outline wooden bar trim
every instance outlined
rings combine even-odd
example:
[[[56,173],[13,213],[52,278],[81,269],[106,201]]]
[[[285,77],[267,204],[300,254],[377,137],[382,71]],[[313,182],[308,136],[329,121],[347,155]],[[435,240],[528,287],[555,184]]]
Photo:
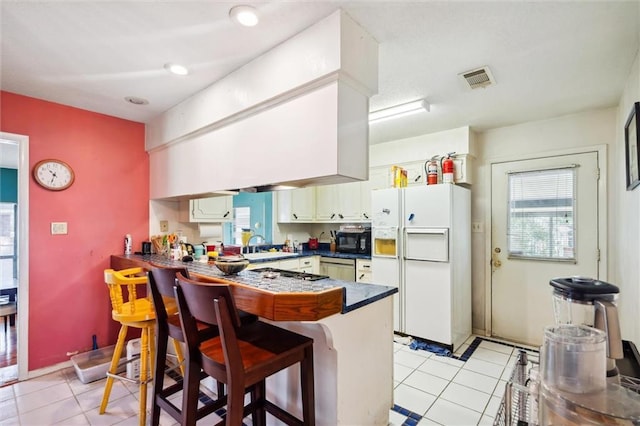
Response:
[[[278,293],[226,280],[222,278],[193,273],[194,277],[214,283],[223,283],[231,285],[237,307],[242,310],[273,321],[317,321],[321,319],[342,312],[345,288],[339,287],[319,292],[296,292]],[[135,267],[141,267],[149,271],[151,265],[143,260],[130,258],[123,256],[111,255],[111,267],[117,270]]]

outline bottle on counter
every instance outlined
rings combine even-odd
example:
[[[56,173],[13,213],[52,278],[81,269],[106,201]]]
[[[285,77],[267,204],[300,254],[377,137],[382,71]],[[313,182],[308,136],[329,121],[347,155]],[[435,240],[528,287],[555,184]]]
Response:
[[[132,254],[132,239],[131,234],[126,234],[124,240],[124,253],[125,255],[129,255]]]

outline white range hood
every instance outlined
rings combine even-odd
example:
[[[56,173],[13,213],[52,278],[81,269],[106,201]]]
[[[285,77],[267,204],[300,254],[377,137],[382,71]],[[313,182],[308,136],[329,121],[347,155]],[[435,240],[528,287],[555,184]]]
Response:
[[[217,191],[285,185],[298,187],[368,179],[369,166],[368,125],[369,97],[377,92],[377,43],[344,12],[338,11],[161,115],[147,126],[146,148],[150,155],[150,199],[198,198]]]

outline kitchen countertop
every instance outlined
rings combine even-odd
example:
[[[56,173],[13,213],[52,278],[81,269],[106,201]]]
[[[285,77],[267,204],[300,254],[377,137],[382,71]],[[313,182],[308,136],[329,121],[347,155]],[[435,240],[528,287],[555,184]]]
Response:
[[[298,252],[274,252],[273,257],[261,259],[247,259],[252,263],[260,263],[276,261],[293,258],[297,258],[313,256],[329,257],[333,258],[350,259],[361,259],[370,260],[372,255],[332,252],[329,250],[306,250]],[[275,253],[281,254],[283,256],[276,256]]]
[[[336,313],[345,314],[384,298],[388,297],[398,292],[397,288],[383,285],[359,283],[337,280],[329,278],[315,281],[306,281],[292,278],[280,277],[273,279],[263,278],[261,273],[249,270],[245,270],[236,275],[226,276],[213,265],[197,262],[186,262],[170,260],[163,256],[155,255],[113,255],[111,263],[114,268],[119,269],[135,265],[149,268],[151,263],[171,267],[186,267],[191,273],[216,280],[220,280],[234,284],[239,284],[254,295],[266,296],[271,295],[270,300],[287,297],[289,306],[295,304],[296,294],[299,300],[306,300],[313,296],[319,298],[326,309],[319,314],[324,316]],[[341,299],[338,309],[334,308],[335,303],[328,300],[340,296],[337,292],[341,288]],[[293,318],[278,317],[275,306],[274,311],[269,313],[274,320],[285,320]],[[324,255],[319,253],[305,252],[294,257],[316,255]],[[287,257],[292,257],[293,253],[282,253]],[[265,261],[272,261],[283,258],[271,258]],[[343,253],[331,253],[335,255],[346,255]],[[312,320],[318,318],[302,318],[306,320]]]

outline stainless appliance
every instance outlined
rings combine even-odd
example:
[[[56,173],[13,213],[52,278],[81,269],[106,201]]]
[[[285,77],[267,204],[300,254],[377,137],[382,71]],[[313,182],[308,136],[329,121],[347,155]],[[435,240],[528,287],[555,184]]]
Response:
[[[364,228],[362,229],[355,229],[351,230],[347,229],[338,231],[336,235],[336,251],[342,253],[371,254],[371,228]]]
[[[394,330],[432,341],[457,349],[471,335],[471,251],[470,190],[451,184],[441,184],[376,190],[372,192],[372,266],[373,282],[398,287],[399,291],[395,306]]]
[[[607,377],[614,381],[619,373],[615,360],[624,358],[616,301],[619,290],[617,286],[601,281],[589,278],[579,277],[551,279],[550,284],[553,288],[553,305],[556,324],[574,324],[591,326],[601,330],[606,333]]]

